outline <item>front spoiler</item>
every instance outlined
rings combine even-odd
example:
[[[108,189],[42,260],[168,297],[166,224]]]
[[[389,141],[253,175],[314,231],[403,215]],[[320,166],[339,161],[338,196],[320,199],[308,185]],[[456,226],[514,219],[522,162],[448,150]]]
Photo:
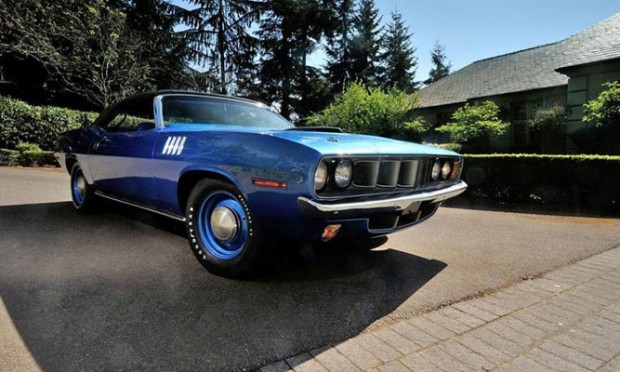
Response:
[[[459,195],[466,190],[467,184],[463,181],[459,181],[458,183],[442,189],[421,192],[409,195],[386,199],[338,203],[322,203],[303,197],[298,197],[298,206],[302,216],[313,218],[326,218],[330,219],[339,218],[350,218],[366,216],[371,214],[383,212],[394,212],[406,210],[415,204],[426,202],[432,204],[438,203]]]

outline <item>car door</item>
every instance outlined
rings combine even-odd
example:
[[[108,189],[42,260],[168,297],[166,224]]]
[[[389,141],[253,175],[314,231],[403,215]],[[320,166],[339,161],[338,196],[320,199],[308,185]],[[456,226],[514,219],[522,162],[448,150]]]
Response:
[[[155,190],[153,176],[153,150],[158,134],[154,124],[153,103],[152,98],[128,101],[118,105],[97,128],[98,134],[92,144],[88,158],[90,167],[97,189],[107,194],[138,203],[150,205],[155,197]]]

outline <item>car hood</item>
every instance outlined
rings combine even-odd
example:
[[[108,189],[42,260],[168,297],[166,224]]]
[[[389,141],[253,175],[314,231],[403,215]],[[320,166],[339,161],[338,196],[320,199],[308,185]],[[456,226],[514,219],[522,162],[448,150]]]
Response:
[[[323,155],[411,155],[422,154],[436,156],[454,156],[458,154],[444,149],[422,145],[415,143],[373,136],[343,133],[333,133],[287,130],[285,131],[273,131],[269,133],[272,136],[298,143],[311,148],[319,152]]]

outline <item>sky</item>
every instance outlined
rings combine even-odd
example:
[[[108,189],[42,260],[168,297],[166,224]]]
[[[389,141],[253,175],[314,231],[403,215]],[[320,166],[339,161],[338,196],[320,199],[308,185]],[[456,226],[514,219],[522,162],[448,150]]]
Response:
[[[620,12],[620,0],[378,0],[374,0],[384,25],[389,22],[391,12],[398,9],[412,34],[412,44],[417,50],[418,65],[415,80],[425,80],[431,67],[430,53],[436,41],[445,46],[445,52],[455,71],[477,60],[512,52],[562,40],[619,12]],[[310,65],[321,66],[325,58],[324,52],[320,51],[311,55],[308,61]],[[184,4],[184,0],[172,0],[173,3]]]
[[[390,12],[397,10],[401,12],[413,35],[412,44],[416,47],[419,66],[416,75],[416,80],[425,80],[431,67],[430,54],[436,40],[445,46],[445,52],[452,65],[453,72],[477,60],[483,59],[562,40],[619,12],[620,12],[620,0],[405,0],[374,0],[385,24],[390,18]]]

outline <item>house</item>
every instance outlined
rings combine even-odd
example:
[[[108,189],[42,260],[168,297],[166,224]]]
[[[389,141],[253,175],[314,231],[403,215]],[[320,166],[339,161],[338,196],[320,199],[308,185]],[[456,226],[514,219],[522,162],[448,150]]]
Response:
[[[492,151],[544,151],[536,134],[530,127],[530,122],[537,110],[558,105],[565,106],[567,110],[566,133],[571,133],[582,127],[582,104],[597,97],[602,90],[602,82],[620,80],[620,12],[562,41],[477,61],[422,89],[419,93],[420,107],[417,111],[429,123],[438,126],[448,122],[453,112],[466,103],[475,104],[489,99],[501,107],[503,120],[511,122],[510,128],[504,136],[492,139],[490,145]],[[561,140],[566,144],[565,151],[571,151],[571,141],[567,138]],[[427,139],[433,141],[442,140],[436,137]]]

